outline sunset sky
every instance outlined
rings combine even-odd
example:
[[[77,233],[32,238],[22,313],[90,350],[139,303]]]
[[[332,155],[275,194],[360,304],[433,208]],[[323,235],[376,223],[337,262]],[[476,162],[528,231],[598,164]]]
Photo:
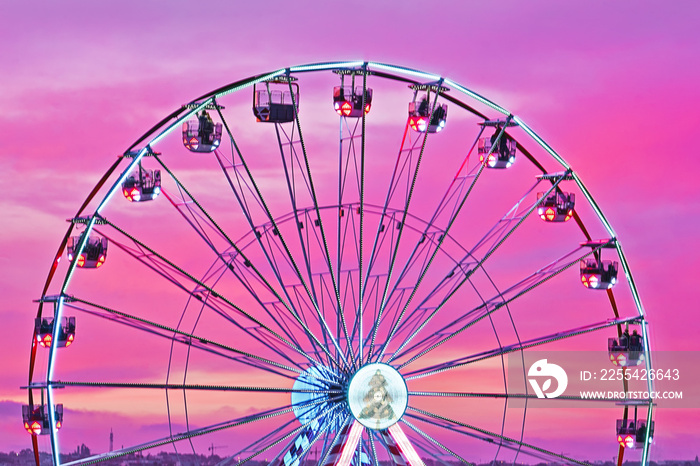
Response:
[[[33,319],[49,267],[71,218],[102,174],[138,137],[181,104],[238,79],[292,65],[339,60],[366,60],[401,65],[449,77],[498,103],[523,119],[577,171],[610,221],[622,243],[648,315],[652,350],[679,352],[683,361],[699,361],[697,283],[700,251],[696,243],[700,235],[700,153],[695,136],[700,120],[700,4],[696,0],[624,2],[501,1],[401,2],[268,1],[263,3],[216,1],[201,3],[177,1],[29,1],[0,5],[0,185],[4,189],[0,207],[4,219],[0,239],[0,268],[3,298],[0,310],[4,335],[0,342],[0,451],[19,450],[32,445],[21,425],[21,404],[26,404],[26,392],[18,388],[26,383]],[[691,459],[700,453],[700,401],[693,408],[658,410],[652,459]],[[87,367],[110,365],[111,358],[74,361]],[[104,444],[104,433],[83,440],[88,446]],[[583,433],[577,449],[597,448]],[[552,435],[534,420],[535,435]],[[81,414],[99,413],[99,405],[91,405]],[[105,399],[105,403],[131,403]]]

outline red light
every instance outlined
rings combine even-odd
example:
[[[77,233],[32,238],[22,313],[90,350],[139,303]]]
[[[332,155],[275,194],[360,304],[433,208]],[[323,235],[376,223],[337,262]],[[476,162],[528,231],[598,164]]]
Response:
[[[632,435],[625,435],[623,438],[623,435],[618,435],[617,440],[621,447],[633,448],[635,439]]]
[[[42,337],[38,336],[36,337],[39,339],[39,343],[44,347],[49,347],[51,344],[52,339],[52,335],[51,334],[47,334]]]
[[[549,220],[550,222],[554,220],[556,214],[554,209],[550,207],[548,207],[545,212],[545,216],[548,222]]]
[[[367,103],[364,110],[365,114],[368,114],[369,113],[371,108],[371,104]]]
[[[485,158],[483,154],[482,153],[479,157],[480,163],[484,163],[486,159],[486,164],[490,167],[494,167],[495,166],[497,161],[496,157],[493,153],[488,155],[488,158]]]
[[[37,421],[33,421],[30,427],[30,433],[37,435],[41,433],[42,429],[41,424]]]
[[[595,274],[587,276],[583,274],[582,273],[581,278],[583,285],[587,287],[588,288],[598,288],[599,284],[599,278]]]
[[[349,116],[352,110],[352,106],[349,102],[345,101],[342,105],[341,108],[342,114],[346,116]]]
[[[135,187],[134,187],[130,189],[128,188],[124,188],[123,193],[126,199],[132,202],[140,200],[140,192],[139,188]]]
[[[627,361],[627,358],[625,354],[623,353],[622,353],[617,356],[615,365],[625,366]]]
[[[420,117],[416,118],[412,116],[409,120],[409,124],[412,129],[419,132],[425,132],[426,130],[426,121],[424,117]]]
[[[77,265],[79,267],[84,267],[85,263],[85,258],[84,254],[80,254],[79,258],[78,256]]]
[[[334,105],[335,111],[340,115],[342,115],[342,112],[340,108],[340,104],[339,102],[335,102]]]
[[[62,426],[62,425],[61,421],[56,421],[56,429],[60,429]]]
[[[183,142],[186,148],[190,150],[194,149],[195,150],[198,148],[199,142],[197,138],[196,137],[192,137],[192,138],[188,140],[183,138]]]

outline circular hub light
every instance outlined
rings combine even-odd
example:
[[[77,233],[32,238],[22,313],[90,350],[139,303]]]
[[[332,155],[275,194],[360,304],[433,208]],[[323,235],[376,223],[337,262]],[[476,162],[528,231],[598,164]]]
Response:
[[[354,374],[348,388],[348,401],[352,414],[361,424],[370,429],[379,430],[385,429],[397,422],[403,415],[406,409],[408,398],[407,386],[403,378],[396,369],[388,365],[380,363],[372,363],[364,366]]]

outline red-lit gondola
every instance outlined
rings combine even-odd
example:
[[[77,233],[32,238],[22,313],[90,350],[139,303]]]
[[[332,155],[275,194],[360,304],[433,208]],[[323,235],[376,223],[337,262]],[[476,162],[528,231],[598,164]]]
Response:
[[[364,115],[370,112],[373,92],[371,88],[367,88],[363,95],[362,87],[342,86],[335,86],[333,92],[334,109],[339,115],[354,118],[361,117],[364,110]]]
[[[541,219],[547,222],[566,222],[572,218],[574,212],[575,200],[575,194],[557,191],[547,196],[543,201],[544,193],[542,192],[538,193],[538,200],[539,204],[537,212]]]
[[[67,246],[67,254],[69,262],[76,259],[76,266],[82,268],[98,268],[102,266],[106,259],[108,240],[96,235],[88,237],[82,250],[78,255],[78,251],[83,235],[79,236],[74,236],[69,238]]]
[[[37,343],[44,347],[51,348],[54,328],[54,319],[51,317],[35,318],[35,334]],[[56,344],[56,347],[68,347],[74,342],[76,330],[76,321],[75,317],[64,317],[60,326]]]
[[[414,131],[421,132],[435,133],[443,130],[446,124],[448,104],[440,104],[435,101],[435,97],[430,93],[437,93],[449,90],[445,87],[438,84],[422,84],[409,86],[414,91],[413,100],[409,102],[408,115],[408,124]],[[426,91],[419,99],[419,91]]]
[[[645,420],[636,420],[623,419],[616,422],[617,441],[621,447],[632,449],[641,448],[644,446],[646,437],[648,434],[650,439],[653,438],[654,428],[654,421],[651,422],[649,431],[647,434],[647,424]]]
[[[24,427],[27,432],[32,435],[45,435],[50,433],[50,427],[47,404],[36,406],[22,405],[22,414]],[[63,404],[56,404],[54,407],[54,418],[55,428],[59,430],[62,426],[63,420]]]
[[[616,261],[606,260],[599,260],[595,258],[589,258],[580,261],[580,275],[582,283],[585,287],[592,289],[610,289],[617,283],[618,264]]]

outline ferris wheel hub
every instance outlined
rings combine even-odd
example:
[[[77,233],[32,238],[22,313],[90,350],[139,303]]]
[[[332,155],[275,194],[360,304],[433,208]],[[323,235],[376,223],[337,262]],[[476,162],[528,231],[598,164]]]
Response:
[[[389,365],[381,363],[372,363],[361,367],[353,376],[348,387],[347,397],[350,409],[355,419],[367,428],[375,430],[383,430],[396,423],[403,415],[406,409],[408,400],[408,391],[405,380],[397,370]]]

